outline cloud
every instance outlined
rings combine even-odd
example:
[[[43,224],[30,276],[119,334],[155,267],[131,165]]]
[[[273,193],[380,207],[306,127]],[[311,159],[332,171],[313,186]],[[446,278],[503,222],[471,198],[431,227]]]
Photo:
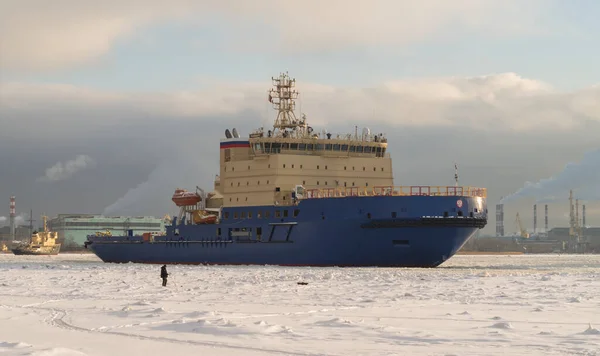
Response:
[[[95,165],[95,161],[90,157],[86,155],[77,155],[74,159],[63,162],[58,162],[50,168],[46,169],[44,176],[37,179],[40,181],[49,181],[53,182],[58,181],[65,180],[71,177],[76,173],[82,170],[90,168]]]
[[[268,105],[266,93],[271,81],[256,83],[214,82],[196,90],[167,92],[124,92],[99,90],[69,85],[12,83],[0,84],[3,99],[0,103],[0,159],[15,169],[0,172],[0,178],[20,200],[19,206],[27,206],[49,214],[81,212],[133,215],[163,215],[174,211],[170,198],[176,186],[192,190],[197,185],[209,190],[218,167],[218,142],[225,128],[237,127],[243,136],[256,126],[271,126],[276,113]],[[320,83],[298,82],[303,111],[317,131],[325,128],[335,134],[354,130],[354,125],[368,126],[375,132],[384,132],[389,136],[396,184],[411,185],[453,185],[453,163],[458,161],[461,184],[489,187],[489,204],[521,187],[526,180],[535,181],[556,175],[568,161],[578,162],[583,152],[598,149],[596,133],[600,127],[600,88],[596,87],[561,93],[545,83],[513,73],[504,73],[473,77],[447,77],[412,80],[392,80],[369,87],[338,87]],[[97,160],[100,170],[112,174],[102,177],[93,174],[72,176],[68,189],[56,184],[51,191],[42,184],[33,184],[40,164],[72,152],[84,152]],[[210,158],[201,161],[197,152]],[[565,196],[559,192],[541,195]],[[572,174],[576,178],[588,173]],[[577,185],[564,183],[574,189]],[[53,145],[59,139],[62,145]]]
[[[392,80],[373,87],[338,87],[317,83],[298,82],[302,111],[306,113],[310,122],[315,125],[331,125],[337,123],[362,124],[366,121],[374,123],[389,123],[400,126],[430,127],[435,126],[457,126],[486,131],[502,130],[517,131],[539,130],[544,131],[569,130],[600,121],[600,86],[569,93],[558,92],[546,83],[522,77],[513,72],[473,77],[449,77],[415,80]],[[9,83],[0,84],[0,91],[3,96],[0,111],[10,127],[33,127],[38,117],[10,119],[19,113],[30,112],[69,112],[69,115],[56,115],[54,127],[44,126],[44,130],[71,135],[77,129],[88,132],[124,124],[122,117],[125,111],[129,117],[138,117],[140,121],[155,118],[169,117],[190,121],[200,120],[204,117],[232,116],[249,111],[263,117],[263,124],[271,123],[274,111],[269,109],[265,92],[272,84],[266,81],[258,83],[221,83],[205,89],[164,93],[135,93],[102,91],[68,85]]]
[[[225,0],[221,1],[203,0],[172,0],[168,2],[161,0],[109,0],[93,3],[74,0],[24,0],[1,3],[0,8],[0,68],[16,70],[52,70],[96,61],[109,51],[119,40],[131,39],[141,28],[173,22],[190,26],[190,33],[205,34],[203,26],[210,24],[218,29],[218,34],[230,48],[262,50],[276,48],[289,52],[339,49],[350,46],[375,45],[400,45],[454,32],[458,37],[462,31],[475,29],[482,32],[504,36],[508,34],[537,34],[544,29],[531,26],[548,5],[540,0],[521,1],[447,0],[400,1],[396,0],[351,1],[333,0],[326,1],[308,0],[293,3],[270,0]]]

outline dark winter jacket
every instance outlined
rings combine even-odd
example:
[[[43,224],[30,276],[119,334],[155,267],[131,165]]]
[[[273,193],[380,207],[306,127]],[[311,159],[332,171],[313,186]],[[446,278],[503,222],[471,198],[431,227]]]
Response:
[[[168,276],[167,269],[166,271],[166,266],[162,266],[161,269],[161,278],[167,278]]]

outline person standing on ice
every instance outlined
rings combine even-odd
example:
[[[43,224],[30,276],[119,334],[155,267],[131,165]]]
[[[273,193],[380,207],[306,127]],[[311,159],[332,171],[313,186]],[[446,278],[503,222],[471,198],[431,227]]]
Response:
[[[163,287],[167,285],[167,279],[168,275],[166,267],[166,265],[164,265],[161,267],[161,271],[162,285]]]

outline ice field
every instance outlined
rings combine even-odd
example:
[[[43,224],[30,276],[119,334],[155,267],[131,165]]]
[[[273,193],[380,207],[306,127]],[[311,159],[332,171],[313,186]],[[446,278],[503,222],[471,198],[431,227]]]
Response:
[[[444,265],[434,269],[330,268],[287,268],[267,266],[168,266],[170,275],[168,287],[161,287],[160,265],[104,264],[93,255],[66,254],[36,257],[0,254],[0,355],[293,355],[600,355],[600,255],[455,256]]]

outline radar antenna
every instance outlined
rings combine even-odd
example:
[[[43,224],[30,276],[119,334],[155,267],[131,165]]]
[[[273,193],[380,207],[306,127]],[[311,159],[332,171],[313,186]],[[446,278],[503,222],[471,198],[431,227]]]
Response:
[[[297,99],[299,93],[294,89],[295,85],[295,79],[291,79],[287,73],[281,73],[279,77],[272,77],[273,88],[269,90],[268,100],[272,105],[274,109],[278,111],[277,117],[274,124],[274,130],[278,130],[285,136],[305,136],[307,127],[306,118],[303,114],[301,121],[297,119],[294,112],[295,106],[295,99]],[[286,129],[292,129],[292,132],[286,131]]]

